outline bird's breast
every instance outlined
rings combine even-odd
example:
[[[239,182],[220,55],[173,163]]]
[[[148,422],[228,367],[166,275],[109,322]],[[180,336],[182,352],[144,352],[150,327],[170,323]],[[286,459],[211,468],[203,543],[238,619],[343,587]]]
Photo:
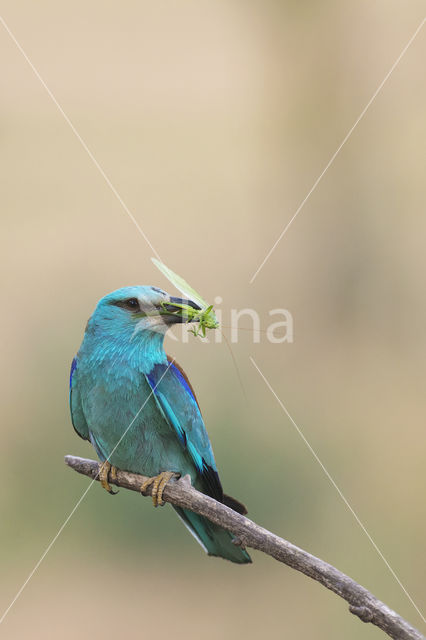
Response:
[[[158,406],[151,389],[143,373],[115,366],[113,371],[107,367],[83,374],[81,399],[83,411],[92,437],[104,458],[108,458],[112,464],[121,469],[152,476],[166,470],[193,474],[193,469],[174,433]]]

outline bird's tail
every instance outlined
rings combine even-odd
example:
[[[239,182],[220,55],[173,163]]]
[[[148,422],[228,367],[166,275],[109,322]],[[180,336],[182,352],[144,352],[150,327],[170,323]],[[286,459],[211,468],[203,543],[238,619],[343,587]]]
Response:
[[[222,557],[236,563],[242,564],[251,563],[251,558],[247,552],[233,543],[233,535],[228,531],[214,524],[204,517],[187,510],[175,506],[173,507],[184,524],[199,543],[209,555]]]

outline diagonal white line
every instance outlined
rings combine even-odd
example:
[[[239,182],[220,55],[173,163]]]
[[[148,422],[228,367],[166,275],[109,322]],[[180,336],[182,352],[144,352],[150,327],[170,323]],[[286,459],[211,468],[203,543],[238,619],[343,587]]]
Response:
[[[97,480],[99,473],[98,473],[85,490],[49,544],[32,570],[1,617],[0,620],[0,624],[2,623],[26,587],[57,540],[93,485]],[[110,453],[107,458],[108,461],[115,451],[147,403],[173,363],[176,360],[173,358],[169,363],[165,371],[156,384],[154,389],[151,390],[147,398],[134,417]]]
[[[311,188],[306,196],[299,205],[297,209],[262,262],[253,275],[248,284],[252,284],[282,239],[301,210],[316,188],[355,129],[395,69],[410,46],[424,25],[426,17],[422,21],[382,81],[342,141]]]
[[[109,461],[111,457],[118,447],[137,418],[148,401],[153,394],[164,377],[168,371],[175,361],[175,358],[172,358],[169,363],[166,369],[154,387],[150,392],[147,398],[141,407],[136,414],[133,419],[112,450],[106,459]]]
[[[407,597],[418,613],[425,624],[426,620],[419,608],[416,604],[375,542],[358,516],[316,453],[306,438],[303,433],[290,414],[254,360],[250,355],[250,360],[258,372],[288,418],[291,422],[318,463],[329,480],[332,484],[360,527],[366,535],[374,548],[380,557],[386,565],[390,572],[404,592]]]
[[[49,544],[23,584],[22,585],[0,619],[0,625],[4,620],[16,602],[31,579],[55,543],[58,538],[81,503],[96,480],[94,479],[88,486],[70,513],[67,517],[54,537]]]
[[[125,203],[120,195],[91,151],[50,89],[8,26],[2,16],[0,16],[0,21],[6,31],[40,82],[55,105],[89,157],[126,213],[157,258],[161,260],[159,254],[153,246],[145,233]]]

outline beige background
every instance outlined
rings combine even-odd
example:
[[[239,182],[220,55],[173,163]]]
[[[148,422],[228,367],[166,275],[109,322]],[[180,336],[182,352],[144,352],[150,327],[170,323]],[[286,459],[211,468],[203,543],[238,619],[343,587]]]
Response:
[[[286,307],[295,317],[295,343],[290,345],[253,344],[248,331],[234,348],[248,400],[242,393],[226,346],[197,342],[167,345],[191,376],[201,403],[225,487],[248,504],[252,518],[350,574],[419,627],[420,618],[249,361],[253,356],[420,608],[424,608],[424,500],[426,340],[424,175],[425,91],[424,79],[425,31],[420,34],[252,286],[249,279],[423,18],[423,2],[282,2],[15,2],[4,0],[3,17],[162,257],[210,300],[221,294],[225,317],[231,308],[254,307],[267,327],[269,308]],[[116,287],[136,283],[169,286],[148,260],[153,253],[128,218],[4,28],[0,27],[2,272],[1,565],[0,601],[3,612],[88,484],[64,467],[64,453],[92,456],[92,449],[72,432],[67,405],[68,368],[96,300]],[[344,604],[315,583],[254,552],[254,565],[240,568],[205,556],[168,508],[154,511],[149,501],[122,492],[113,499],[96,486],[91,490],[3,623],[4,638],[59,638],[128,637],[185,638],[379,638],[383,635],[349,615]]]

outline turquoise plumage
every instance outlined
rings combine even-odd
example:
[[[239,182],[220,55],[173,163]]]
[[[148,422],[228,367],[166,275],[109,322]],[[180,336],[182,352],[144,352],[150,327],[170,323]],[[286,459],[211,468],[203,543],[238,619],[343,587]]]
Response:
[[[165,332],[173,323],[185,321],[181,313],[176,313],[176,302],[199,308],[193,301],[177,299],[154,287],[138,286],[119,289],[101,299],[87,325],[83,341],[71,368],[70,387],[70,404],[73,427],[81,437],[91,442],[101,462],[109,461],[114,467],[153,477],[168,471],[184,476],[188,474],[194,487],[244,514],[244,506],[223,494],[211,445],[194,392],[182,369],[166,355],[163,346]],[[174,507],[181,519],[209,555],[220,556],[237,563],[252,562],[247,552],[234,544],[230,533],[193,512]]]

